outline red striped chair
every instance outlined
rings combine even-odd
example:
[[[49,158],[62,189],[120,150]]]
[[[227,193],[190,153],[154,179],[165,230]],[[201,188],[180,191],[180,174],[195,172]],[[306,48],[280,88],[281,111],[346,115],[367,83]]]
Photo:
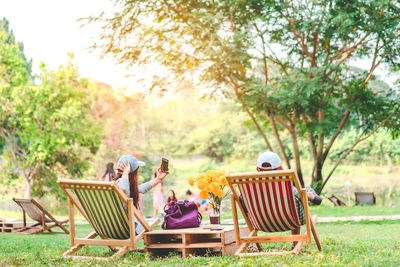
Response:
[[[227,174],[226,177],[232,192],[231,197],[233,218],[235,230],[236,244],[240,246],[235,255],[239,256],[276,255],[292,254],[298,254],[305,242],[311,243],[311,233],[312,233],[318,249],[322,249],[315,227],[316,215],[312,219],[309,211],[306,190],[302,189],[295,170],[280,170],[278,171],[272,171],[249,173]],[[296,187],[299,193],[304,208],[305,222],[305,233],[296,235],[291,234],[267,236],[256,236],[259,231],[270,233],[291,231],[301,226],[299,215],[296,207],[292,184]],[[291,251],[275,251],[263,252],[261,244],[270,242],[298,242]],[[242,213],[250,232],[249,236],[241,237],[240,235],[237,212],[237,205]],[[259,253],[244,253],[250,243],[256,243]]]

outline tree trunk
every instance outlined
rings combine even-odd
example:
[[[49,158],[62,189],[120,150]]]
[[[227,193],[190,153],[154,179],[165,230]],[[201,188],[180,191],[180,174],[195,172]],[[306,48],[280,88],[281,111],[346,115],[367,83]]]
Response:
[[[275,137],[278,142],[281,152],[281,153],[283,156],[288,169],[292,168],[291,167],[289,159],[286,152],[285,151],[284,146],[280,138],[279,134],[274,117],[272,116],[267,117],[270,119],[271,124]]]
[[[300,156],[299,149],[297,141],[296,131],[293,128],[293,132],[292,130],[291,134],[293,145],[293,152],[294,152],[296,168],[299,179],[302,186],[303,188],[304,186],[304,182],[301,167]]]
[[[317,184],[321,182],[323,179],[322,172],[323,164],[322,159],[322,155],[320,155],[317,159],[315,169],[315,174],[312,178],[312,182],[313,184]]]
[[[25,190],[24,198],[26,199],[30,199],[31,198],[32,186],[29,182],[25,182],[26,187]]]

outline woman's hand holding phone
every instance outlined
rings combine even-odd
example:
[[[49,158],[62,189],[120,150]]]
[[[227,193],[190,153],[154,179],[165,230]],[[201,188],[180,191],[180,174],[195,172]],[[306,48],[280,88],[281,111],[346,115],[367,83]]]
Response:
[[[158,177],[161,181],[169,174],[168,170],[167,172],[162,172],[161,168],[161,164],[159,169],[158,167],[156,174],[157,174],[157,179]]]

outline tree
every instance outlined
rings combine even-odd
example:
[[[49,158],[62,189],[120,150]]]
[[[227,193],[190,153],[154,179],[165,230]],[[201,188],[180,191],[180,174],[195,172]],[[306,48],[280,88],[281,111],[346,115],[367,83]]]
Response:
[[[88,81],[79,78],[75,67],[69,62],[66,67],[60,66],[57,71],[49,71],[42,65],[42,72],[38,77],[41,83],[37,85],[32,83],[26,63],[18,44],[7,42],[6,32],[0,32],[0,138],[6,145],[2,159],[11,158],[12,168],[6,177],[13,178],[21,175],[26,185],[25,198],[31,198],[32,189],[38,195],[43,195],[47,189],[53,192],[57,190],[56,177],[60,175],[80,175],[89,155],[95,153],[100,141],[101,124],[96,124],[90,114],[90,96],[86,90]]]
[[[385,0],[373,1],[238,1],[210,1],[206,0],[188,1],[159,0],[155,1],[118,1],[120,12],[89,18],[88,23],[99,22],[106,29],[94,47],[102,49],[103,53],[115,56],[119,62],[127,64],[161,62],[171,73],[181,77],[190,74],[229,97],[234,96],[250,117],[270,150],[274,150],[267,135],[272,134],[277,141],[279,153],[290,168],[288,148],[281,140],[283,130],[290,135],[295,164],[300,180],[304,185],[301,165],[301,153],[298,140],[307,140],[314,167],[311,174],[313,186],[320,192],[343,159],[360,143],[376,132],[380,128],[387,128],[395,138],[399,133],[400,116],[399,111],[399,96],[392,88],[384,90],[371,90],[370,85],[377,67],[383,64],[397,69],[400,62],[400,6],[398,1]],[[351,146],[343,149],[333,168],[324,177],[323,168],[333,145],[350,128],[360,129],[360,133]],[[351,62],[359,59],[370,60],[368,69],[360,73],[351,71]]]
[[[9,28],[9,24],[8,19],[4,18],[0,20],[0,32],[2,32],[5,34],[3,42],[6,44],[10,44],[15,45],[18,47],[19,51],[19,55],[24,63],[23,64],[24,67],[27,71],[29,75],[31,75],[32,61],[33,60],[28,61],[24,53],[24,46],[22,42],[16,42],[15,37],[12,30]]]

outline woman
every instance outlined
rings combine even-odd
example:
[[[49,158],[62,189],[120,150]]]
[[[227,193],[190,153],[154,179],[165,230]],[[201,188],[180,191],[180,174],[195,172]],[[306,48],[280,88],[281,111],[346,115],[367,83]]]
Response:
[[[120,188],[125,192],[128,197],[133,199],[133,204],[136,208],[140,209],[139,204],[139,193],[145,193],[161,182],[168,174],[161,171],[161,168],[158,169],[155,174],[155,178],[145,183],[138,185],[138,175],[139,167],[142,167],[146,165],[144,162],[138,160],[134,157],[130,155],[126,155],[121,157],[118,161],[117,165],[118,173],[114,179],[117,183]],[[136,232],[139,233],[141,232],[143,228],[135,217]]]
[[[155,187],[154,185],[153,194],[153,207],[154,209],[153,218],[154,220],[157,216],[158,212],[164,213],[163,212],[163,210],[165,205],[163,197],[163,186],[162,182],[160,183],[158,183]],[[154,172],[153,179],[155,179],[156,175]]]
[[[106,170],[104,174],[103,175],[102,179],[103,181],[107,181],[108,182],[113,180],[115,176],[115,173],[113,168],[113,164],[112,162],[108,162],[106,165]]]
[[[167,204],[168,204],[172,202],[177,202],[177,199],[174,191],[172,189],[168,191],[168,193]]]

